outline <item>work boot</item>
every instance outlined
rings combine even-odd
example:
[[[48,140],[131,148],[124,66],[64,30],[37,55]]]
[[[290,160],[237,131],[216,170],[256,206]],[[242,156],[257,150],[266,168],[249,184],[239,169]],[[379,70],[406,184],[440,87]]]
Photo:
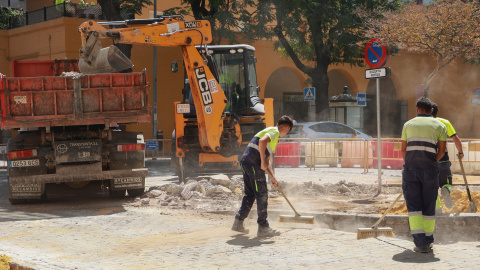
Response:
[[[419,246],[414,247],[414,251],[416,252],[423,253],[432,253],[433,251],[432,247],[429,245],[430,246],[417,247]]]
[[[243,220],[238,220],[240,219],[235,218],[234,223],[231,229],[231,230],[242,233],[247,234],[248,234],[249,230],[244,227]]]
[[[445,186],[441,188],[441,194],[442,194],[445,206],[450,209],[453,207],[453,201],[450,195],[450,188],[446,186]]]
[[[275,230],[267,226],[259,226],[258,229],[257,236],[260,237],[269,237],[276,236],[280,235],[280,232],[277,230]]]

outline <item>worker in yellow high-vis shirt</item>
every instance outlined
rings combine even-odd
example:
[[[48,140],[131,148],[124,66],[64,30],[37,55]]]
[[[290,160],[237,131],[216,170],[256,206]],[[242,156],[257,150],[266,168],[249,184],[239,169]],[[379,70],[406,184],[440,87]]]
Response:
[[[443,197],[445,206],[448,208],[453,208],[453,202],[450,195],[452,189],[452,182],[451,163],[449,159],[449,155],[447,149],[445,154],[438,162],[439,178],[439,186],[441,189],[441,193]],[[438,109],[437,104],[433,104],[432,116],[438,120],[446,126],[447,130],[447,134],[453,141],[458,151],[458,157],[462,160],[464,156],[461,141],[456,132],[453,126],[448,119],[441,118],[437,117]],[[436,205],[437,213],[441,213],[441,206],[440,197],[438,197]]]

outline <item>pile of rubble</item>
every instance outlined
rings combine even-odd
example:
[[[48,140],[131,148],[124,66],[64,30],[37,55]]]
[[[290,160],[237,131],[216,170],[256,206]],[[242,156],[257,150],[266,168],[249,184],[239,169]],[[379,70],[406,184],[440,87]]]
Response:
[[[243,180],[241,176],[235,176],[230,179],[224,175],[214,175],[216,176],[206,177],[199,180],[190,180],[184,184],[169,183],[164,185],[151,187],[148,192],[137,198],[133,203],[134,206],[150,205],[156,205],[168,207],[175,209],[181,208],[186,209],[192,209],[208,211],[214,211],[237,210],[240,205],[243,194]],[[323,194],[347,196],[362,194],[372,194],[378,189],[376,185],[359,184],[343,181],[333,184],[329,183],[323,184],[315,183],[311,182],[279,182],[286,195],[316,197]],[[277,197],[281,195],[273,186],[269,186],[269,197]]]

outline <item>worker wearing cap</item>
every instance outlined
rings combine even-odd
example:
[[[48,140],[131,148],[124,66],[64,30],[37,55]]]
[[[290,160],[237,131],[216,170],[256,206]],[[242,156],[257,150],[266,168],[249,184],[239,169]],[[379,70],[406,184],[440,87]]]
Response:
[[[268,171],[272,177],[271,181],[274,186],[278,187],[278,183],[269,164],[269,159],[273,154],[277,145],[279,138],[285,136],[292,128],[293,124],[291,118],[287,116],[282,116],[278,121],[276,127],[269,127],[257,133],[250,141],[243,155],[240,163],[243,171],[244,189],[245,194],[240,208],[236,215],[232,230],[244,233],[248,233],[248,229],[245,228],[243,222],[248,215],[256,199],[257,202],[258,228],[257,236],[263,237],[266,236],[273,236],[281,234],[276,230],[270,228],[267,218],[268,195],[268,191],[265,171]]]
[[[450,195],[452,188],[452,181],[451,164],[448,153],[446,148],[445,155],[438,161],[439,179],[439,186],[441,189],[441,193],[443,197],[445,206],[448,208],[453,208],[453,202]],[[457,135],[455,130],[453,126],[449,120],[437,117],[438,110],[438,106],[434,103],[433,105],[432,116],[441,122],[446,126],[447,130],[447,134],[453,141],[459,153],[458,154],[459,159],[462,159],[464,157],[460,138]],[[440,198],[438,195],[436,205],[437,213],[441,213],[441,205]]]
[[[438,173],[437,162],[442,158],[445,153],[447,133],[445,125],[431,116],[432,108],[433,103],[427,98],[423,97],[417,100],[417,117],[406,122],[403,127],[401,140],[402,144],[401,152],[405,162],[404,168],[402,172],[402,188],[408,212],[410,229],[415,246],[414,251],[424,253],[432,252],[432,247],[434,239],[433,234],[435,227],[435,207],[438,194]]]

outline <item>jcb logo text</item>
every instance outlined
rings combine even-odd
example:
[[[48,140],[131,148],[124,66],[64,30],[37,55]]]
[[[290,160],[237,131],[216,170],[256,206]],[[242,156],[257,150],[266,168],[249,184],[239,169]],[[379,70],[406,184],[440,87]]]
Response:
[[[203,104],[206,105],[213,103],[213,101],[209,87],[208,80],[207,82],[205,71],[203,67],[201,67],[195,69],[195,73],[197,80],[198,86],[199,86],[202,98]]]

